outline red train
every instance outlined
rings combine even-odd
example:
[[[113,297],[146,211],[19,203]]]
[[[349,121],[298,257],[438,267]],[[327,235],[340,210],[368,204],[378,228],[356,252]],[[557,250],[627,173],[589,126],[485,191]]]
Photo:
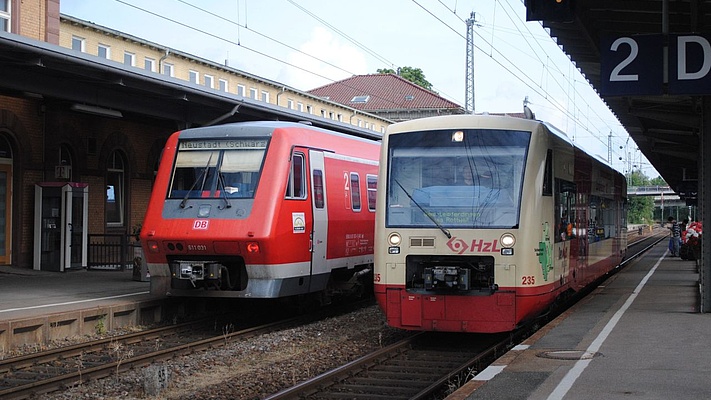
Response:
[[[463,115],[419,119],[390,125],[383,139],[380,172],[381,182],[376,212],[375,295],[391,326],[409,330],[491,333],[510,331],[543,312],[560,296],[580,290],[618,265],[624,256],[626,248],[626,182],[622,175],[575,145],[564,133],[540,121],[508,117]]]
[[[307,124],[279,122],[245,122],[184,130],[173,134],[166,143],[141,232],[141,241],[151,277],[151,293],[176,296],[277,298],[313,293],[328,295],[356,292],[372,285],[374,221],[379,149],[379,142],[312,127]]]

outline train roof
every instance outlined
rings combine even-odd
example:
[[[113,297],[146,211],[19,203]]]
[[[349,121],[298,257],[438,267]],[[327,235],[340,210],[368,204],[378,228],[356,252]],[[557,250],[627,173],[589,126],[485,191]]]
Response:
[[[378,141],[344,133],[325,129],[313,126],[308,123],[279,121],[246,121],[226,124],[184,129],[179,132],[181,139],[202,138],[206,136],[215,137],[219,137],[242,136],[246,133],[254,133],[256,130],[260,134],[271,136],[272,132],[276,129],[285,128],[291,128],[308,129],[313,131],[317,131],[340,137],[372,143],[378,143]]]
[[[590,151],[576,142],[570,139],[567,134],[553,125],[547,122],[533,119],[528,119],[503,115],[475,114],[464,114],[462,115],[450,115],[424,118],[405,121],[390,125],[386,130],[386,134],[393,134],[417,130],[432,130],[441,129],[446,126],[457,126],[461,127],[466,126],[471,128],[496,127],[502,129],[508,129],[533,131],[538,127],[542,125],[551,133],[570,146],[577,148],[608,167],[612,168],[608,162],[600,156]]]

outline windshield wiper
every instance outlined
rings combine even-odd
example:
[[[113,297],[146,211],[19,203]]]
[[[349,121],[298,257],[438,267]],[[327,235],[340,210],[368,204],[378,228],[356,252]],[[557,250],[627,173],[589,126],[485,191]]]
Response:
[[[180,204],[180,208],[185,208],[187,200],[190,194],[195,187],[198,181],[202,176],[201,187],[203,189],[207,178],[209,168],[212,156],[210,153],[210,156],[205,167],[202,171],[200,175],[196,178],[192,185],[189,189],[185,196],[182,200]]]
[[[225,202],[225,207],[223,208],[230,208],[231,204],[229,200],[226,195],[226,192],[224,180],[224,176],[221,172],[218,175],[218,190],[220,190],[221,196]],[[221,191],[220,189],[221,186]]]
[[[394,180],[412,202],[441,230],[448,239],[451,239],[451,234],[449,230],[445,228],[430,214],[414,199],[400,183],[396,178]]]

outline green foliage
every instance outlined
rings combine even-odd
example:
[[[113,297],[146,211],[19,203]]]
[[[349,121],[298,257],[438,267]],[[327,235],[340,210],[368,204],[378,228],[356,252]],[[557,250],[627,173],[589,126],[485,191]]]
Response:
[[[650,181],[648,177],[644,173],[639,170],[634,170],[627,175],[628,186],[648,186]]]
[[[654,201],[653,197],[647,196],[636,196],[629,199],[628,206],[628,223],[635,224],[649,224],[653,223],[654,218]],[[643,186],[658,185],[662,186],[667,184],[659,177],[658,177],[651,181],[641,170],[636,170],[627,175],[628,186]]]
[[[427,81],[423,72],[420,68],[415,68],[406,66],[399,69],[398,73],[392,69],[388,68],[381,69],[377,69],[377,73],[386,74],[396,74],[403,78],[420,86],[428,90],[432,91],[432,84],[428,81]]]
[[[667,186],[667,184],[664,179],[660,176],[658,176],[650,180],[650,185],[655,186]]]
[[[637,196],[631,198],[628,203],[628,223],[635,224],[650,224],[653,222],[654,202],[653,197],[647,196]]]

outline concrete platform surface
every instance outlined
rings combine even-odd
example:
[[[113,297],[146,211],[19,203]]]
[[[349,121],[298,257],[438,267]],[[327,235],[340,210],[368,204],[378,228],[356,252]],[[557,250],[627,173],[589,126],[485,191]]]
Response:
[[[695,262],[670,257],[664,241],[606,281],[592,293],[543,329],[502,357],[451,396],[448,400],[511,399],[702,399],[711,398],[711,314],[699,312],[699,276]]]

